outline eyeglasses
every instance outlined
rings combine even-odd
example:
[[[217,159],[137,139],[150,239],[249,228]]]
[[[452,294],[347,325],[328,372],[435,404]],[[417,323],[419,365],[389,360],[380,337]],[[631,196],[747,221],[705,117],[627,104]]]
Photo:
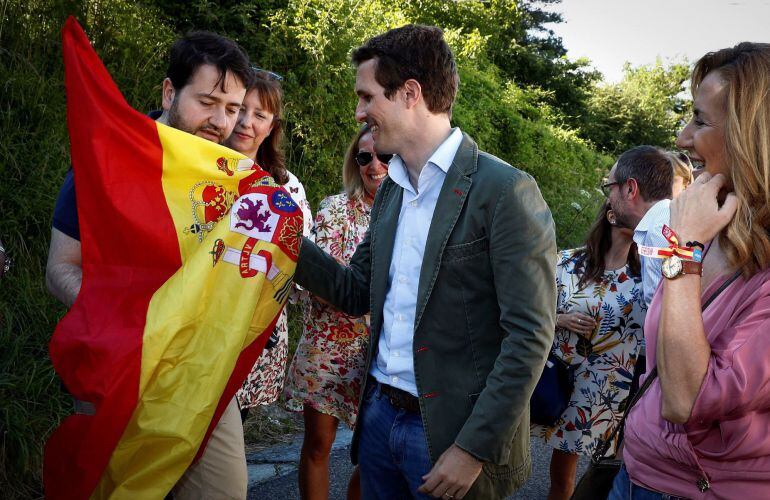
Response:
[[[368,165],[372,162],[373,158],[372,153],[365,151],[360,151],[355,155],[355,160],[359,167],[363,167]],[[392,154],[379,154],[379,152],[376,156],[379,161],[387,165],[394,155]]]
[[[252,65],[251,68],[255,73],[264,75],[268,79],[277,81],[281,81],[284,79],[283,76],[277,73],[257,67]]]
[[[601,185],[600,187],[605,197],[609,197],[610,193],[610,188],[614,185],[619,185],[620,183],[616,181],[612,181],[614,182],[607,182]]]

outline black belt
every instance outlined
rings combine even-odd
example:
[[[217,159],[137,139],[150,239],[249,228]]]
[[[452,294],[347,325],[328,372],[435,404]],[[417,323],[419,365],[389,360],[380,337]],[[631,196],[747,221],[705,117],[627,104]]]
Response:
[[[393,407],[413,413],[420,413],[419,399],[410,393],[394,387],[380,383],[378,383],[380,391],[383,395],[387,396],[390,403]]]

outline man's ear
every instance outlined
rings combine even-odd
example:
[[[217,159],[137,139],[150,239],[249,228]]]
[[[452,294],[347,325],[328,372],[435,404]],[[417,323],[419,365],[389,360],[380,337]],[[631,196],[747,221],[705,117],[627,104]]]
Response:
[[[162,85],[162,110],[167,111],[170,109],[175,97],[176,92],[174,86],[169,78],[164,78]]]
[[[408,79],[403,83],[402,89],[407,109],[410,109],[417,105],[417,104],[422,98],[422,93],[421,86],[419,82],[413,79]]]
[[[622,188],[626,190],[627,198],[632,199],[636,198],[640,196],[638,183],[636,179],[630,177]]]

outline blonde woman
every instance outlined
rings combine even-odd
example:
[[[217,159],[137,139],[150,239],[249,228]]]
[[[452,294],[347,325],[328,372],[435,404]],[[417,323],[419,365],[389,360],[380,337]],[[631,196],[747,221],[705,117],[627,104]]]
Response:
[[[692,77],[694,115],[677,140],[677,146],[688,151],[693,162],[705,170],[671,205],[671,226],[681,242],[702,242],[705,248],[701,275],[693,265],[689,272],[664,264],[664,282],[653,299],[646,318],[648,368],[657,367],[658,377],[631,411],[626,424],[623,456],[625,465],[616,478],[609,499],[650,498],[767,498],[770,487],[770,282],[770,99],[770,44],[744,43],[708,54],[696,63]],[[727,287],[701,312],[702,304],[728,282]]]

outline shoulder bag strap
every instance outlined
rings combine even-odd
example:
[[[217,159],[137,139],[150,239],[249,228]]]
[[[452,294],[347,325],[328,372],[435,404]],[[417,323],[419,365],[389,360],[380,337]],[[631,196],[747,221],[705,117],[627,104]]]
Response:
[[[652,369],[642,385],[627,405],[621,420],[607,439],[600,444],[595,450],[592,456],[592,461],[597,462],[604,458],[612,443],[616,435],[619,435],[619,442],[623,441],[623,433],[626,419],[634,405],[638,402],[657,376],[657,366]],[[702,305],[703,312],[718,296],[722,292],[742,274],[739,269],[719,287]]]

